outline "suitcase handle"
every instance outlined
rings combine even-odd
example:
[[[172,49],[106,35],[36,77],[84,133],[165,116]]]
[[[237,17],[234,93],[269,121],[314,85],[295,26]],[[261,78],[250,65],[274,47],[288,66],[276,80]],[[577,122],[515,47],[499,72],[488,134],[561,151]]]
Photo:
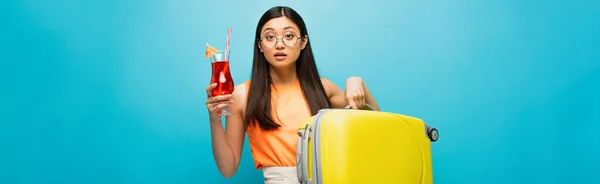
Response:
[[[300,137],[297,142],[297,173],[298,181],[303,184],[306,183],[310,183],[308,175],[308,158],[301,157],[303,156],[307,157],[308,155],[308,142],[310,134],[310,124],[306,124],[304,129],[299,130],[298,133]]]
[[[367,104],[366,103],[362,109],[363,110],[375,110],[371,105]],[[344,108],[346,109],[350,109],[351,107],[352,106],[348,105]]]

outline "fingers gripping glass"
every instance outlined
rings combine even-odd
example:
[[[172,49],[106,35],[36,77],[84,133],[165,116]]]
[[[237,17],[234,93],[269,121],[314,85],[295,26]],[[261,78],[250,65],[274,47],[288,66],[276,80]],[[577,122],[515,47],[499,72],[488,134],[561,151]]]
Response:
[[[269,48],[274,48],[280,40],[285,45],[289,47],[295,46],[300,38],[300,37],[297,36],[292,34],[287,34],[282,37],[276,37],[272,35],[267,35],[263,37],[263,38],[259,40],[264,47]]]

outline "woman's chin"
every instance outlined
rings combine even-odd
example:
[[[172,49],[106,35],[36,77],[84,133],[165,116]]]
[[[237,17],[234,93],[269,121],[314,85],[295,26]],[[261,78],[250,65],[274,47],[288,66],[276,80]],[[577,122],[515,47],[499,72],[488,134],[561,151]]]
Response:
[[[287,68],[294,65],[294,63],[286,60],[280,61],[275,60],[272,62],[270,62],[271,66],[275,68]]]

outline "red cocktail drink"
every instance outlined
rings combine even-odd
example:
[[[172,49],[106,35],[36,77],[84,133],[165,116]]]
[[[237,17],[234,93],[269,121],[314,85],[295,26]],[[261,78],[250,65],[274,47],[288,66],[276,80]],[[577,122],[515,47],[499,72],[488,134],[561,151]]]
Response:
[[[233,94],[232,93],[234,89],[234,82],[231,76],[229,68],[229,61],[218,61],[210,63],[212,64],[212,75],[211,84],[217,83],[217,86],[211,90],[212,96],[215,96],[231,94]]]

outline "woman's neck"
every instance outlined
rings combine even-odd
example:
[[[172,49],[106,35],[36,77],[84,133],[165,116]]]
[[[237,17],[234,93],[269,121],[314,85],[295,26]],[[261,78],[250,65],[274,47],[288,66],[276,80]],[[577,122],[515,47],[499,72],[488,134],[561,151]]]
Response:
[[[295,65],[291,65],[293,66],[282,68],[277,68],[271,67],[270,70],[270,74],[272,79],[273,85],[289,85],[295,82],[297,78]]]

